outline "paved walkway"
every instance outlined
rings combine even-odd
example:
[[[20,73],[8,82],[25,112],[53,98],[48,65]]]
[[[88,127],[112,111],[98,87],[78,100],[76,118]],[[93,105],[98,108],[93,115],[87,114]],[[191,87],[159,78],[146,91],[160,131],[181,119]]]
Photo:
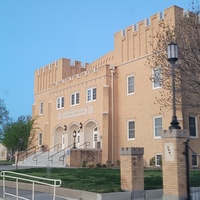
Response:
[[[53,199],[53,195],[49,193],[44,193],[35,191],[35,200],[49,200]],[[32,199],[32,191],[26,190],[19,190],[19,195],[23,197],[28,199]],[[0,165],[0,171],[4,171],[15,170],[16,168],[16,166],[8,165],[6,166]],[[77,200],[79,199],[75,199],[64,197],[56,196],[55,200]],[[16,194],[16,192],[15,188],[10,188],[6,187],[6,192],[14,194]],[[0,200],[4,200],[3,197],[3,188],[4,187],[0,186]],[[18,165],[18,169],[24,169],[35,168],[37,167],[19,166]],[[6,196],[6,199],[13,200],[17,199],[15,198],[10,196]]]
[[[16,166],[12,165],[0,165],[0,171],[14,170],[16,169]],[[18,169],[25,169],[34,168],[38,168],[40,167],[36,167],[32,166],[34,167],[28,166],[18,166]]]
[[[48,193],[36,192],[36,190],[34,194],[35,196],[34,200],[49,200],[53,199],[53,195]],[[19,190],[19,195],[23,197],[28,199],[32,199],[32,191],[26,190]],[[16,194],[16,189],[14,188],[8,188],[7,186],[6,191],[7,192],[12,194]],[[56,196],[55,200],[71,200],[73,199],[62,197],[60,197]],[[4,199],[3,198],[3,188],[4,187],[0,186],[0,198]],[[14,200],[17,198],[6,195],[6,199],[13,200]]]

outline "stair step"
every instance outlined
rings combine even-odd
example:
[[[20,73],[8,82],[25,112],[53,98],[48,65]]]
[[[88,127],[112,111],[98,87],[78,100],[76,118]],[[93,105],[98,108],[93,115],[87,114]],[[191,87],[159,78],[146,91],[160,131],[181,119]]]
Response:
[[[62,151],[57,153],[55,152],[45,152],[41,154],[41,152],[37,152],[37,153],[26,158],[22,161],[20,161],[18,162],[18,166],[50,166],[63,167],[65,166],[65,162],[59,160],[62,155],[64,155],[65,152]],[[51,159],[50,161],[48,156],[54,156],[49,158]],[[38,157],[34,157],[37,155],[38,155]]]

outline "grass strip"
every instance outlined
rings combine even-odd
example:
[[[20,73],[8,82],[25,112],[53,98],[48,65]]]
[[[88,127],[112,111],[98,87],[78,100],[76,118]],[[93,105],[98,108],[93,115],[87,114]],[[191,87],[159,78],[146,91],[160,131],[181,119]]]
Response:
[[[106,168],[33,168],[29,169],[21,169],[16,172],[20,173],[29,174],[29,175],[47,178],[54,179],[61,179],[62,183],[61,187],[66,188],[75,189],[93,192],[102,193],[117,192],[122,191],[120,185],[120,169]],[[144,190],[158,189],[162,189],[162,170],[144,170]]]

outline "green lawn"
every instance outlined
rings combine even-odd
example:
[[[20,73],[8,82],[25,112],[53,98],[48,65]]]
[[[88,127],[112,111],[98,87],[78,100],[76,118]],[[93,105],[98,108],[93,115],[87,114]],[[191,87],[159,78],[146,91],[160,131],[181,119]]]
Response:
[[[192,170],[190,173],[190,185],[193,187],[199,187],[200,185],[200,171],[198,170]]]
[[[11,165],[15,163],[15,161],[1,161],[0,159],[0,165]]]
[[[120,186],[120,169],[104,168],[34,168],[32,169],[28,169],[18,170],[19,173],[23,173],[28,174],[35,176],[44,177],[55,179],[61,179],[62,183],[61,187],[76,189],[94,192],[101,193],[113,192],[117,192],[121,191]],[[162,189],[162,170],[145,170],[145,176],[144,180],[145,184],[145,190],[154,189]]]

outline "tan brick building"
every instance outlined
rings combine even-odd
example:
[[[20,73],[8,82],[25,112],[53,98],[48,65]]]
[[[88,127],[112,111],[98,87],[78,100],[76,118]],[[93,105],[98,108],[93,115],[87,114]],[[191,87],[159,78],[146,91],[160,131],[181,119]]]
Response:
[[[152,37],[159,29],[161,23],[166,20],[173,24],[177,14],[183,13],[183,9],[173,6],[165,10],[163,14],[160,13],[153,15],[148,19],[143,20],[136,24],[114,34],[114,50],[108,53],[90,64],[77,61],[72,62],[70,59],[63,58],[47,65],[35,71],[33,116],[39,116],[38,121],[40,128],[38,132],[38,145],[45,145],[49,148],[61,143],[63,149],[67,147],[71,148],[74,141],[73,132],[76,131],[76,146],[79,148],[86,148],[86,142],[91,142],[87,148],[98,148],[102,149],[102,163],[110,162],[115,164],[119,158],[119,149],[122,147],[144,147],[144,156],[145,164],[149,166],[149,161],[152,157],[156,157],[156,166],[162,154],[162,143],[160,135],[160,130],[168,128],[170,124],[172,115],[172,111],[161,113],[158,105],[155,105],[155,98],[162,89],[159,78],[153,82],[149,78],[156,75],[160,77],[160,67],[155,67],[154,71],[145,65],[147,57],[151,55],[152,49],[150,44]],[[194,150],[200,152],[198,148],[199,143],[198,134],[199,123],[198,114],[190,111],[184,112],[178,111],[177,116],[181,127],[185,129],[189,129],[189,116],[195,127],[195,131],[192,142]]]

